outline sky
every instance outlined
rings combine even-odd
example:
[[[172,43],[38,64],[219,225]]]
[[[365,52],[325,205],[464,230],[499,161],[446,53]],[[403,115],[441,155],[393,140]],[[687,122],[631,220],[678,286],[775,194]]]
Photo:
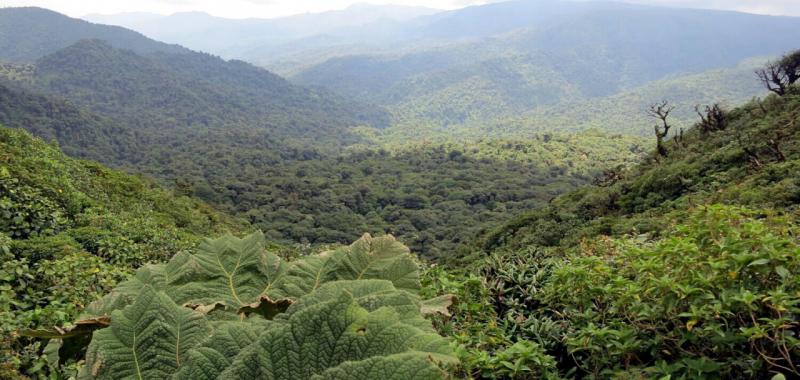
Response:
[[[54,10],[76,18],[91,14],[112,14],[126,12],[143,12],[165,14],[189,11],[202,11],[219,17],[240,18],[254,17],[261,18],[270,18],[310,12],[320,12],[328,10],[343,9],[356,3],[363,3],[365,0],[0,0],[0,6],[38,6]],[[659,5],[732,10],[763,14],[800,16],[800,0],[623,0],[629,2]],[[416,6],[423,6],[442,9],[454,9],[471,5],[483,4],[498,0],[369,0],[365,2],[376,4],[390,4]]]

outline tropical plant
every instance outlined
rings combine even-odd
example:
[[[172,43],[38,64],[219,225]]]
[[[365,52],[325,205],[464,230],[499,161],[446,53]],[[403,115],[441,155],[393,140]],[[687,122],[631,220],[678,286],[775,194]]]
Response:
[[[196,379],[226,378],[415,379],[441,378],[445,374],[436,364],[455,363],[448,341],[437,334],[422,313],[445,312],[450,301],[447,297],[424,301],[419,297],[420,282],[417,264],[407,248],[390,236],[376,238],[366,235],[351,245],[289,262],[264,249],[265,241],[261,232],[240,239],[230,236],[204,241],[194,254],[180,253],[167,263],[146,266],[102,299],[89,306],[78,322],[68,329],[26,331],[26,335],[54,339],[63,362],[80,357],[82,344],[93,331],[79,378],[115,379],[120,378],[159,378]]]

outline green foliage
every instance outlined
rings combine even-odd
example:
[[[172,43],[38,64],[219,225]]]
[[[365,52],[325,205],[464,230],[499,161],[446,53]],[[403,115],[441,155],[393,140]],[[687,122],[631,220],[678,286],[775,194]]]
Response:
[[[491,286],[479,275],[469,273],[471,268],[466,270],[467,274],[456,274],[435,265],[425,271],[423,277],[423,294],[430,296],[452,293],[457,301],[450,308],[451,314],[434,316],[434,324],[441,333],[452,337],[459,345],[456,352],[461,364],[450,369],[458,378],[517,378],[521,379],[534,378],[548,378],[557,374],[555,360],[540,343],[534,340],[517,340],[518,328],[515,324],[515,317],[499,318],[492,301],[493,294]]]
[[[797,326],[793,316],[797,314],[800,261],[800,247],[794,237],[796,226],[782,217],[761,218],[762,213],[729,207],[715,206],[701,209],[691,215],[686,223],[671,230],[663,240],[644,244],[638,239],[589,241],[579,252],[569,255],[555,267],[538,299],[543,304],[533,314],[555,316],[567,326],[563,344],[578,368],[596,377],[606,377],[616,372],[648,373],[654,376],[701,377],[714,376],[759,378],[772,371],[799,374],[794,357],[800,354],[800,341],[790,332]]]
[[[82,312],[84,307],[112,289],[118,282],[127,278],[134,269],[146,263],[164,261],[177,251],[192,249],[202,234],[244,228],[241,223],[220,215],[204,204],[187,198],[180,198],[142,179],[112,171],[96,164],[67,158],[58,149],[35,138],[23,131],[0,128],[0,251],[2,258],[0,269],[0,320],[2,324],[0,351],[4,365],[0,370],[0,377],[13,378],[20,376],[41,377],[53,372],[57,368],[48,359],[46,344],[14,334],[19,329],[66,325]],[[74,372],[74,368],[64,368],[57,371],[65,373]]]
[[[489,141],[478,143],[409,144],[405,146],[386,146],[387,150],[371,148],[352,148],[350,152],[333,158],[327,157],[238,172],[237,179],[244,182],[227,185],[223,202],[233,204],[235,213],[244,215],[273,239],[312,243],[338,243],[356,238],[365,231],[371,233],[391,233],[426,257],[444,259],[458,257],[457,247],[472,240],[481,230],[504,221],[509,217],[542,205],[556,195],[588,182],[594,174],[609,166],[628,165],[642,153],[641,140],[634,138],[588,133],[571,136],[553,134],[530,141]],[[203,196],[198,183],[191,189],[196,196]]]
[[[176,188],[176,194],[194,196],[250,221],[276,241],[316,245],[349,242],[364,233],[391,233],[427,257],[461,256],[453,253],[483,230],[587,182],[607,166],[630,164],[642,154],[645,139],[588,132],[573,136],[548,133],[527,136],[525,141],[492,140],[466,143],[457,139],[440,139],[438,144],[421,143],[419,139],[405,140],[362,125],[378,125],[376,113],[357,110],[310,90],[300,89],[254,67],[196,54],[149,54],[120,50],[100,41],[84,41],[38,60],[31,78],[0,86],[0,120],[51,141],[57,141],[67,154],[144,173]],[[165,245],[154,245],[144,252],[116,237],[112,243],[123,252],[111,256],[139,262],[150,260],[145,254]],[[176,221],[181,226],[203,220],[186,218]],[[102,220],[101,212],[92,213]]]
[[[333,379],[354,378],[441,378],[444,374],[436,363],[454,363],[448,342],[435,333],[430,322],[422,318],[418,269],[407,249],[390,236],[380,238],[364,237],[350,246],[288,262],[265,250],[261,233],[238,239],[231,236],[203,242],[195,254],[180,253],[167,263],[148,266],[139,270],[136,276],[87,309],[78,325],[93,327],[75,334],[76,328],[61,329],[51,335],[65,348],[80,343],[81,337],[95,329],[87,350],[80,378],[248,378],[266,377],[280,379],[307,378]],[[29,333],[35,336],[48,336],[45,331]],[[61,357],[62,362],[70,362],[76,357]]]
[[[582,237],[592,237],[599,234],[614,235],[651,233],[656,235],[693,205],[717,203],[738,204],[759,208],[796,209],[798,175],[794,169],[798,164],[800,126],[796,122],[800,100],[796,88],[784,97],[771,96],[763,100],[755,100],[742,107],[727,112],[728,126],[725,130],[706,133],[696,128],[686,132],[683,141],[673,139],[667,143],[667,149],[674,153],[668,158],[649,157],[641,164],[629,169],[612,171],[615,180],[597,187],[581,189],[557,198],[547,207],[520,217],[484,236],[485,247],[490,250],[503,246],[514,249],[529,245],[546,246],[577,245]]]
[[[485,235],[482,244],[488,257],[475,260],[462,274],[431,270],[426,286],[438,292],[444,289],[464,300],[453,317],[440,320],[436,327],[459,340],[463,376],[490,378],[497,370],[497,364],[518,342],[538,353],[540,377],[555,376],[599,378],[761,378],[797,376],[798,341],[796,336],[798,246],[797,238],[798,196],[798,98],[796,90],[782,97],[773,96],[724,113],[728,127],[705,131],[698,127],[665,144],[672,154],[665,159],[652,155],[637,167],[607,172],[597,184],[557,197],[546,207],[518,217]],[[521,374],[505,373],[503,378],[527,378]],[[546,357],[555,361],[556,367],[549,366]]]
[[[14,238],[22,239],[38,235],[49,235],[58,232],[67,223],[58,206],[49,199],[38,194],[35,189],[28,186],[20,186],[18,180],[11,177],[7,169],[0,173],[0,231],[7,233]]]

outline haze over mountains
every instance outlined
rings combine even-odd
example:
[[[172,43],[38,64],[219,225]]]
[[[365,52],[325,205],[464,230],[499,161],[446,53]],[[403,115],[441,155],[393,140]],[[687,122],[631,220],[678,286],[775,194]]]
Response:
[[[312,14],[306,14],[274,19],[228,19],[216,17],[201,12],[179,13],[168,16],[140,13],[109,15],[86,15],[84,19],[98,23],[123,26],[140,32],[147,36],[157,40],[170,42],[232,58],[242,58],[239,53],[264,47],[296,42],[296,40],[319,35],[334,34],[341,30],[379,24],[400,22],[410,20],[420,16],[433,14],[440,11],[430,8],[384,5],[356,4],[344,10]]]
[[[385,107],[394,117],[394,124],[416,129],[425,124],[429,131],[461,129],[472,135],[485,133],[485,123],[507,127],[507,119],[528,120],[524,125],[515,122],[514,129],[539,130],[543,123],[552,128],[554,119],[575,120],[574,108],[565,106],[604,97],[607,105],[627,91],[644,95],[644,102],[654,102],[663,97],[691,105],[703,102],[710,94],[688,84],[689,76],[716,76],[724,68],[727,81],[718,84],[732,87],[716,93],[715,100],[732,106],[761,92],[756,82],[742,65],[750,66],[791,49],[800,37],[799,18],[765,16],[724,11],[669,8],[611,2],[581,2],[550,0],[516,0],[441,12],[411,8],[404,12],[388,11],[397,15],[394,19],[359,17],[363,13],[383,15],[383,6],[355,7],[343,11],[271,20],[227,20],[210,17],[207,21],[182,22],[201,15],[183,15],[148,17],[145,23],[122,17],[91,18],[126,25],[142,32],[161,35],[164,40],[261,65],[303,85],[324,87],[346,97]],[[624,113],[624,119],[644,122],[640,110],[611,108],[609,114]],[[613,130],[633,132],[630,125],[580,123]],[[670,91],[656,90],[662,80],[671,80]],[[689,110],[679,111],[683,123],[693,114]],[[336,23],[339,19],[372,20],[367,22]],[[562,124],[555,128],[576,129],[574,124]],[[219,48],[212,46],[217,35],[222,43]],[[544,113],[555,117],[541,120],[536,117]],[[329,25],[323,28],[306,26],[310,23]],[[649,126],[642,126],[638,133],[649,133]]]

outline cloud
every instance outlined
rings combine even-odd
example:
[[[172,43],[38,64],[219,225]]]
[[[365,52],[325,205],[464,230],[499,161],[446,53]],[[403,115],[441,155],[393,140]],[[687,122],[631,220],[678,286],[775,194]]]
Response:
[[[78,17],[91,13],[145,12],[166,14],[187,11],[202,11],[219,16],[240,18],[251,17],[276,17],[299,13],[316,12],[345,8],[356,3],[363,2],[378,4],[392,4],[414,6],[424,6],[443,9],[452,9],[467,6],[497,2],[502,0],[228,0],[224,1],[216,0],[3,0],[1,4],[5,6],[40,6]],[[800,16],[800,0],[616,0],[644,4],[729,10],[763,14]]]
[[[742,12],[762,14],[800,16],[800,0],[622,0],[626,2],[643,4],[673,6],[678,7],[697,8],[738,11]]]

